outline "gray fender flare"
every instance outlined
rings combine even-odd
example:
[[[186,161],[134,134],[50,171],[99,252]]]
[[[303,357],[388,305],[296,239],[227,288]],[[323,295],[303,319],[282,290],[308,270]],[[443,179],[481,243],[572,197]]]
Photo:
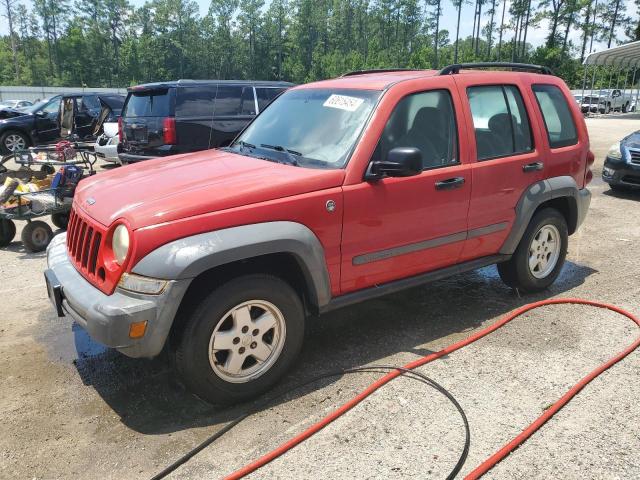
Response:
[[[191,279],[210,269],[233,262],[275,253],[287,253],[293,255],[301,268],[307,283],[311,303],[319,307],[328,303],[331,298],[330,282],[324,254],[324,250],[318,238],[308,227],[299,223],[287,221],[278,221],[246,225],[213,231],[179,239],[164,245],[149,253],[134,266],[132,273],[150,277],[174,280]]]
[[[500,249],[500,253],[510,255],[514,253],[534,213],[541,204],[550,200],[563,197],[568,198],[572,217],[575,217],[575,225],[569,224],[570,231],[578,228],[584,219],[590,202],[590,194],[588,190],[579,188],[573,177],[569,176],[559,176],[540,181],[532,185],[523,193],[516,206],[514,223],[510,233]]]

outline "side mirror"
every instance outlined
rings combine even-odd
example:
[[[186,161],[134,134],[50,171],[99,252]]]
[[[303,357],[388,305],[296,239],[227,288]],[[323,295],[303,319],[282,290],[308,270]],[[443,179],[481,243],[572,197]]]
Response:
[[[422,155],[419,149],[412,147],[396,147],[389,151],[385,160],[375,161],[371,162],[365,176],[366,180],[374,180],[382,178],[386,176],[391,177],[405,177],[417,175],[421,173],[423,169]]]
[[[40,110],[35,113],[36,116],[43,118],[47,116],[47,113],[41,110]]]

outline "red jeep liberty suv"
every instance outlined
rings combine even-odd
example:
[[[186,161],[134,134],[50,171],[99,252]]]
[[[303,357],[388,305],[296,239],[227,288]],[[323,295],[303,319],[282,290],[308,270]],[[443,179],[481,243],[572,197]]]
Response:
[[[558,276],[566,257],[568,238],[583,222],[590,202],[589,183],[593,159],[583,118],[565,83],[542,67],[517,64],[497,65],[510,71],[478,70],[495,64],[452,65],[441,71],[365,71],[291,88],[271,104],[226,148],[157,159],[103,173],[82,181],[77,189],[67,233],[56,237],[48,249],[47,288],[60,316],[69,315],[96,340],[131,357],[152,357],[168,346],[183,382],[199,396],[214,403],[228,403],[250,398],[271,387],[293,363],[302,345],[306,317],[457,273],[495,264],[507,285],[525,292],[546,289]]]

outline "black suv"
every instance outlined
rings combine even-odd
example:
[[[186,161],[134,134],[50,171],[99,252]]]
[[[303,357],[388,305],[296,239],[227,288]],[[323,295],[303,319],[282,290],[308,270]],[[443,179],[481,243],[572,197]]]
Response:
[[[294,84],[286,82],[215,80],[180,80],[172,82],[151,83],[129,88],[119,127],[120,142],[118,146],[119,159],[124,164],[157,157],[197,151],[228,145],[247,124],[276,97]]]

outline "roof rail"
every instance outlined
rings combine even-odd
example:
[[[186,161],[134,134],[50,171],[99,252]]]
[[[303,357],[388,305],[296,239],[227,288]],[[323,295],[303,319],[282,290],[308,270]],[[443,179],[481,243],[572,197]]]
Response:
[[[441,75],[458,74],[461,69],[471,69],[494,68],[509,68],[513,70],[530,71],[548,75],[554,75],[553,71],[548,67],[539,65],[519,63],[503,62],[480,62],[476,63],[470,63],[454,64],[443,68],[438,74]]]
[[[414,71],[419,71],[419,69],[399,68],[391,68],[387,69],[381,69],[359,70],[353,71],[345,73],[340,78],[351,76],[364,74],[379,73],[399,72]]]

